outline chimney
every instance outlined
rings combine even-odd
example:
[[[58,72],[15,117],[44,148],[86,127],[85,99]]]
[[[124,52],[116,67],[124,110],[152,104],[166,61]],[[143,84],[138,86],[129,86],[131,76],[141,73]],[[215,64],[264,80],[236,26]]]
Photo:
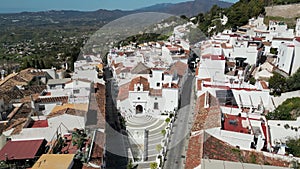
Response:
[[[210,98],[209,97],[209,92],[207,91],[206,90],[205,95],[204,108],[209,108],[210,107],[209,102]]]
[[[1,70],[1,80],[4,80],[5,76],[5,70]]]

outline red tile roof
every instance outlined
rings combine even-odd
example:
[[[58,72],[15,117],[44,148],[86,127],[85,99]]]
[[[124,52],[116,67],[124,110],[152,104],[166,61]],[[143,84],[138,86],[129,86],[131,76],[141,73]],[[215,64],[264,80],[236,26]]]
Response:
[[[127,99],[129,95],[129,90],[130,82],[125,84],[124,84],[119,87],[119,90],[117,99],[122,101],[123,100]]]
[[[285,38],[277,37],[273,37],[273,40],[281,40],[292,41],[294,39],[292,38]]]
[[[58,102],[67,103],[68,101],[68,96],[61,96],[57,97],[53,97],[39,98],[36,100],[36,103],[53,103]]]
[[[202,94],[197,100],[195,110],[194,123],[191,130],[194,132],[197,131],[210,128],[219,127],[221,123],[221,118],[220,120],[221,114],[220,108],[215,97],[213,97],[210,93],[209,96],[209,108],[204,108],[205,100],[205,95],[207,94]]]
[[[222,48],[227,49],[232,49],[234,47],[230,45],[228,46],[225,44],[227,43],[222,43],[221,46]]]
[[[179,88],[179,86],[175,83],[171,83],[171,86],[169,86],[168,82],[167,84],[163,84],[163,88]]]
[[[175,62],[173,65],[172,65],[168,71],[172,74],[176,71],[178,75],[182,77],[183,76],[185,75],[187,68],[188,70],[188,65],[180,61]]]
[[[229,86],[217,85],[205,84],[203,85],[204,87],[217,88],[226,90],[235,89],[233,90],[238,90],[253,91],[262,91],[257,89],[252,88],[254,89],[250,88],[230,88]]]
[[[134,91],[134,85],[137,84],[142,84],[143,86],[143,91],[149,91],[150,86],[147,78],[145,78],[141,76],[137,77],[131,80],[129,87],[129,91]]]
[[[149,92],[150,96],[162,96],[162,89],[150,89],[150,94]]]
[[[197,65],[195,72],[195,76],[197,76],[199,73],[199,67]]]
[[[179,51],[179,48],[177,47],[167,47],[169,51]]]
[[[202,81],[203,80],[199,79],[197,81],[197,91],[201,91],[202,89]]]
[[[191,136],[189,140],[188,149],[186,155],[186,162],[185,169],[193,169],[201,164],[201,162],[203,151],[203,134],[196,134],[198,135]]]
[[[261,85],[263,89],[269,89],[268,86],[265,81],[260,81]]]
[[[192,129],[191,129],[193,133],[189,140],[189,143],[187,153],[185,169],[192,169],[200,165],[201,164],[201,160],[203,156],[203,151],[204,137],[202,132],[206,129],[217,127],[220,127],[221,116],[219,115],[221,114],[219,106],[218,106],[216,98],[209,94],[210,95],[209,100],[210,108],[205,109],[204,106],[205,98],[205,94],[203,94],[199,97],[198,97],[195,109],[195,113],[194,122]]]
[[[253,37],[253,40],[256,41],[262,41],[262,38],[260,37]]]
[[[241,162],[241,160],[245,163],[265,164],[267,163],[272,166],[277,166],[288,167],[289,165],[289,161],[285,161],[281,159],[277,158],[273,158],[268,156],[266,156],[261,152],[253,151],[241,150],[222,141],[206,133],[205,134],[204,138],[206,138],[203,144],[203,156],[209,159],[213,159],[226,161]],[[256,157],[254,162],[253,160],[253,156],[255,156]]]
[[[38,121],[34,121],[27,127],[30,128],[43,128],[48,127],[48,120],[36,120]]]
[[[7,159],[10,160],[19,160],[32,159],[41,154],[38,154],[41,147],[42,149],[46,144],[46,140],[42,139],[38,140],[32,140],[12,141],[8,141],[2,149],[1,148],[0,155],[0,160],[4,160],[3,161]]]
[[[248,120],[244,117],[235,116],[235,115],[224,114],[224,130],[230,131],[243,133],[248,134],[249,134],[249,130],[248,128],[244,128],[242,125],[242,121],[246,121]]]
[[[61,152],[65,154],[76,154],[76,153],[78,149],[78,145],[73,145],[72,140],[72,134],[70,133],[66,134],[65,133],[64,138],[65,138],[64,147],[62,147]]]
[[[90,160],[91,162],[100,166],[102,163],[103,156],[105,143],[106,138],[104,133],[100,131],[96,131],[96,133],[93,147],[91,156],[91,160]]]
[[[225,60],[225,56],[223,55],[213,55],[209,54],[207,55],[203,55],[202,58],[205,59],[218,60]]]

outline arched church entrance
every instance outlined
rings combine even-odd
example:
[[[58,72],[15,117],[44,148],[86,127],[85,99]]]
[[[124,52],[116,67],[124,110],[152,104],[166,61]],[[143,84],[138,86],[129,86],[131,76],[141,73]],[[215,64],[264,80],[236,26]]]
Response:
[[[143,107],[141,105],[137,105],[136,108],[136,114],[142,114],[143,112]]]

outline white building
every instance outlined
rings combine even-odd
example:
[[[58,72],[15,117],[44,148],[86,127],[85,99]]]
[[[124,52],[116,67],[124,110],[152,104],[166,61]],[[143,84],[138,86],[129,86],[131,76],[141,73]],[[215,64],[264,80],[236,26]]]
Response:
[[[300,132],[299,128],[300,120],[298,117],[297,120],[292,121],[274,120],[269,120],[268,122],[270,130],[271,140],[272,145],[275,146],[280,146],[281,144],[285,144],[287,140],[292,139],[299,139],[300,137]]]
[[[273,35],[273,37],[280,37],[293,38],[294,36],[294,29],[288,29],[287,23],[286,25],[283,21],[274,21],[270,20],[269,23],[269,30],[271,35]]]
[[[243,41],[241,42],[236,42],[236,45],[235,43],[232,55],[235,58],[244,58],[246,59],[245,62],[251,65],[257,64],[256,63],[258,55],[258,51],[257,49],[258,47],[256,43],[250,43],[247,41]]]
[[[49,126],[48,127],[34,128],[23,128],[21,132],[18,134],[14,135],[10,135],[11,131],[11,130],[7,131],[4,135],[9,135],[12,140],[33,139],[45,139],[48,141],[50,141],[59,133],[63,135],[68,133],[74,129],[74,128],[83,129],[84,129],[85,125],[84,121],[84,117],[67,114],[62,114],[64,115],[61,115],[46,119],[45,117],[39,117],[41,121],[42,120],[47,120]]]
[[[251,26],[256,28],[256,30],[265,31],[267,31],[267,25],[264,24],[264,16],[261,15],[256,18],[258,19],[253,18],[249,19],[249,23],[247,23]]]
[[[65,93],[66,91],[69,97],[69,103],[88,103],[90,97],[91,89],[92,89],[91,82],[87,80],[81,79],[75,79],[71,81],[70,81],[65,84]]]
[[[213,80],[211,81],[217,81],[223,79],[225,79],[224,75],[225,69],[225,64],[226,60],[225,60],[224,56],[220,55],[203,55],[199,63],[198,68],[196,73],[197,75],[195,76],[199,79],[205,79],[209,78]]]
[[[279,46],[283,43],[293,43],[293,38],[279,38],[275,37],[272,39],[271,46],[273,48],[279,48]]]
[[[272,73],[275,68],[276,67],[272,64],[268,62],[266,62],[264,63],[255,69],[252,74],[256,80],[262,80],[260,79],[266,80],[273,76],[273,73]]]
[[[118,108],[121,112],[123,116],[127,116],[141,114],[145,114],[157,116],[163,113],[170,113],[177,109],[178,107],[179,92],[179,88],[177,84],[173,79],[171,75],[165,75],[163,71],[159,70],[153,70],[153,72],[148,79],[144,77],[140,76],[133,79],[128,83],[120,86],[117,101]]]
[[[278,50],[278,54],[277,63],[278,68],[284,71],[288,74],[291,75],[295,73],[298,69],[300,66],[300,40],[298,39],[297,39],[292,42],[294,43],[283,43],[279,46]]]
[[[104,82],[102,78],[103,70],[102,60],[100,57],[91,55],[86,55],[88,56],[83,56],[83,59],[78,61],[74,62],[74,70],[73,79],[86,79],[92,82],[98,83],[102,83],[103,84]]]
[[[54,79],[49,81],[49,84],[47,84],[47,91],[44,91],[35,102],[35,109],[44,115],[48,115],[53,109],[56,105],[61,105],[67,103],[77,104],[86,103],[84,104],[89,103],[90,95],[92,91],[92,84],[90,81],[83,79]]]
[[[49,79],[47,83],[47,90],[63,89],[65,88],[65,83],[71,81],[71,78],[65,78],[63,79]]]

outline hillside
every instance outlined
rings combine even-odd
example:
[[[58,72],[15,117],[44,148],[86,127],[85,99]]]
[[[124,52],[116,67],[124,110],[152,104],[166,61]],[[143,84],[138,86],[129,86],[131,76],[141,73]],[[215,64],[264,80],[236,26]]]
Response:
[[[32,28],[43,27],[41,28],[50,27],[57,28],[84,27],[91,28],[96,27],[98,28],[111,21],[126,15],[143,12],[156,12],[167,13],[180,16],[180,15],[193,16],[199,13],[204,13],[210,10],[213,5],[217,5],[223,8],[229,7],[233,4],[217,0],[205,1],[207,0],[194,0],[196,1],[191,1],[173,4],[159,4],[152,6],[140,9],[130,11],[116,10],[110,10],[100,9],[96,11],[87,12],[66,10],[58,11],[53,10],[49,11],[35,12],[27,12],[7,14],[0,14],[0,33],[6,33],[1,31],[13,29],[17,27],[22,28]]]
[[[286,18],[291,18],[300,17],[300,3],[296,4],[282,5],[270,6],[265,8],[266,14],[268,16],[276,16]]]
[[[159,4],[151,7],[129,11],[100,9],[96,11],[90,11],[90,12],[66,10],[56,11],[55,10],[38,12],[26,12],[18,13],[0,14],[0,69],[4,69],[10,72],[14,69],[17,70],[29,67],[46,68],[50,68],[54,66],[59,68],[63,62],[67,62],[72,66],[80,52],[80,47],[82,47],[93,33],[105,25],[116,19],[127,15],[144,12],[152,12],[169,13],[175,15],[185,15],[190,16],[198,14],[200,12],[206,12],[214,5],[218,5],[224,8],[230,6],[230,3],[223,2],[216,0],[209,1],[203,0],[196,0],[174,4]],[[143,16],[141,20],[146,19]]]
[[[233,3],[223,2],[225,1],[213,0],[208,1],[206,0],[194,0],[196,1],[191,1],[174,4],[167,3],[159,4],[152,6],[140,9],[137,11],[146,12],[163,12],[175,15],[185,15],[189,17],[197,15],[200,13],[204,13],[209,11],[213,6],[214,5],[216,5],[222,8],[227,8],[231,6],[232,4]]]

